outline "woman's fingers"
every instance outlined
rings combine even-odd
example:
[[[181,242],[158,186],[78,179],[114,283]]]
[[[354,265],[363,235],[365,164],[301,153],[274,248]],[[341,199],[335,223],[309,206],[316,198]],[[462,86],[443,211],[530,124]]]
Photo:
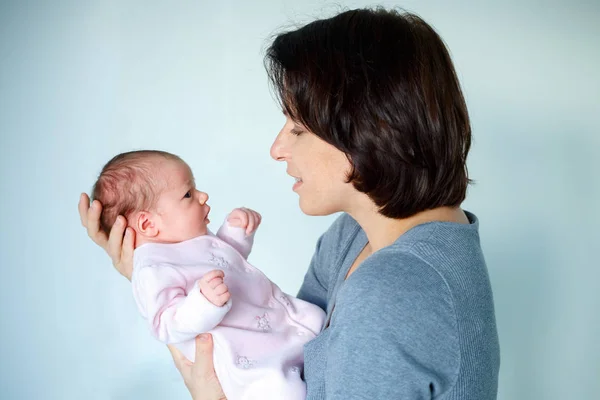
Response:
[[[125,235],[123,240],[123,244],[121,254],[121,259],[132,259],[133,257],[135,237],[135,233],[132,228],[128,227],[126,230]]]
[[[180,351],[171,345],[168,346],[176,366],[181,374],[188,389],[193,399],[226,399],[214,369],[213,358],[213,343],[211,335],[206,333],[196,337],[195,343],[196,345],[195,360],[193,364],[183,356]]]
[[[130,280],[131,278],[133,266],[133,254],[135,242],[135,232],[130,228],[126,230],[127,226],[125,218],[121,216],[118,217],[108,236],[101,228],[100,223],[100,218],[102,211],[102,204],[95,199],[90,206],[89,202],[90,198],[87,194],[81,193],[78,207],[81,223],[86,229],[88,235],[93,241],[107,252],[118,272]]]
[[[81,193],[79,202],[78,207],[80,219],[82,226],[87,228],[87,216],[90,205],[90,201],[89,196],[85,193]]]
[[[190,368],[192,364],[192,362],[186,359],[184,355],[173,345],[171,344],[167,345],[167,346],[172,356],[174,362],[177,369],[182,373],[184,368]]]
[[[125,220],[123,216],[118,216],[114,225],[112,226],[105,249],[115,265],[119,263],[121,259],[122,248],[123,244],[123,240],[126,227]]]
[[[100,202],[94,199],[91,206],[87,212],[87,220],[86,224],[88,236],[98,245],[104,249],[106,249],[108,241],[108,237],[100,228],[100,217],[102,210],[102,206]]]
[[[192,367],[194,376],[197,377],[208,378],[215,375],[213,360],[213,346],[212,335],[205,333],[197,336],[195,341],[196,347],[195,360]]]
[[[113,265],[120,274],[131,280],[133,265],[133,255],[135,238],[135,234],[132,228],[127,228],[126,219],[122,216],[118,216],[115,223],[111,229],[105,250],[111,258]]]
[[[126,229],[121,250],[121,255],[119,264],[115,266],[119,272],[128,279],[131,280],[133,269],[133,258],[135,238],[135,231],[130,227],[126,228]]]

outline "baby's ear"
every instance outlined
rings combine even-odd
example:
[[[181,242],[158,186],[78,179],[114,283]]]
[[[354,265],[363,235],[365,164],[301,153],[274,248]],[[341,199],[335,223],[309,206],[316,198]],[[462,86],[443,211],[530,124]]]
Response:
[[[147,211],[142,211],[134,214],[135,227],[138,232],[144,236],[149,237],[156,237],[159,233],[158,229],[158,225],[156,220],[156,216],[152,213]]]

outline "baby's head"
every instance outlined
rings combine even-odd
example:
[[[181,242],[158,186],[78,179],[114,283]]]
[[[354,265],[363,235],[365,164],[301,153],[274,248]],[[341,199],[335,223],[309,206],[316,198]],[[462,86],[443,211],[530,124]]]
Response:
[[[175,243],[187,240],[207,233],[208,215],[210,208],[207,203],[208,194],[196,190],[193,175],[188,165],[177,156],[166,152],[145,150],[123,153],[116,156],[106,164],[93,188],[92,197],[104,204],[100,221],[102,230],[109,233],[119,214],[125,216],[129,226],[136,230],[136,247],[146,242]]]

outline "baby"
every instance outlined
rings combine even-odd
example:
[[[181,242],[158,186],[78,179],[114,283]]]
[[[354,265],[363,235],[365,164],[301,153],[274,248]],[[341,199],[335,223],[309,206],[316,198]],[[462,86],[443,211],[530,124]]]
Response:
[[[124,215],[136,234],[132,280],[132,289],[139,310],[149,324],[152,334],[162,342],[174,344],[189,360],[194,361],[195,347],[194,339],[199,333],[210,332],[214,339],[214,364],[216,373],[228,399],[305,399],[305,385],[301,377],[303,362],[303,345],[320,332],[325,316],[324,312],[317,306],[285,294],[259,270],[248,263],[247,258],[252,248],[254,233],[260,222],[260,214],[243,208],[233,210],[215,235],[208,230],[209,215],[208,195],[196,189],[193,175],[188,165],[175,155],[159,151],[135,151],[117,155],[105,165],[93,189],[93,197],[104,204],[101,219],[102,230],[109,232],[118,215]]]

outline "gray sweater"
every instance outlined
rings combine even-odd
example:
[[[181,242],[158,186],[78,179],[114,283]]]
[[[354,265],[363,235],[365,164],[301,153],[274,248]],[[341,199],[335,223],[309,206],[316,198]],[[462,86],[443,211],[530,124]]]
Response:
[[[433,222],[417,226],[401,236],[391,245],[374,253],[345,281],[345,275],[367,242],[366,234],[350,216],[342,214],[320,238],[298,297],[322,307],[331,319],[330,325],[304,347],[305,365],[304,376],[307,383],[307,400],[397,399],[482,400],[496,399],[499,367],[499,347],[491,288],[478,234],[478,220],[473,214],[467,213],[471,225],[442,222]]]

